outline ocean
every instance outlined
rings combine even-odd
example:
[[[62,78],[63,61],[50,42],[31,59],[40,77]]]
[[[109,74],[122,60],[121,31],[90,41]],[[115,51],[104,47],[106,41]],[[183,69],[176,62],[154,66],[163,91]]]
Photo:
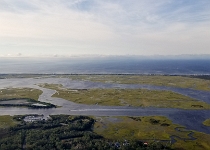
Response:
[[[165,59],[167,58],[162,59],[158,58],[158,59],[152,58],[154,59],[147,59],[135,57],[81,57],[74,57],[70,58],[0,58],[0,74],[19,74],[23,73],[30,74],[157,74],[180,75],[210,75],[210,59]]]

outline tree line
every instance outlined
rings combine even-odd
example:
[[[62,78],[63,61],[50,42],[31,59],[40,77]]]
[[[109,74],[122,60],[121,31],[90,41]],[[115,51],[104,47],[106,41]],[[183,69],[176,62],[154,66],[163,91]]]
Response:
[[[87,150],[115,150],[119,149],[126,150],[148,150],[163,149],[167,150],[171,148],[164,146],[160,143],[153,144],[146,146],[142,142],[137,140],[129,141],[129,144],[124,145],[122,141],[106,139],[103,137],[92,131],[93,126],[95,122],[93,118],[86,116],[78,116],[57,115],[50,116],[50,119],[46,120],[31,122],[24,122],[24,116],[15,116],[14,120],[21,122],[16,126],[12,127],[8,130],[7,134],[3,136],[0,140],[0,150],[10,150],[14,149],[19,150],[66,150],[74,149]],[[115,144],[118,143],[118,145]]]

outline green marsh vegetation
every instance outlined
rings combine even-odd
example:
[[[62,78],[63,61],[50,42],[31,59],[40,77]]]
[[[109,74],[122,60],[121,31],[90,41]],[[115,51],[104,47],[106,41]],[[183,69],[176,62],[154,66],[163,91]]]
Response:
[[[185,128],[182,126],[175,124],[173,124],[170,120],[165,117],[161,116],[148,116],[146,117],[96,117],[96,121],[94,125],[94,131],[100,135],[108,139],[117,139],[121,140],[125,139],[127,140],[138,139],[142,141],[153,142],[157,141],[168,140],[169,141],[165,143],[169,145],[170,145],[170,137],[173,135],[176,141],[172,146],[173,149],[179,149],[186,150],[191,149],[202,150],[206,150],[210,149],[210,135],[208,134],[200,133],[200,132],[184,130]],[[192,136],[197,139],[191,140],[189,136],[189,134],[193,132]],[[180,128],[177,131],[176,128]]]
[[[17,121],[14,121],[12,116],[6,115],[2,116],[0,116],[0,129],[4,128],[8,128],[16,125],[17,123]]]
[[[170,108],[193,109],[210,109],[210,105],[204,102],[196,100],[186,96],[176,93],[169,91],[161,91],[142,89],[65,89],[62,85],[50,84],[39,85],[42,87],[56,90],[57,92],[52,96],[55,97],[62,98],[68,100],[78,103],[93,105],[97,105],[118,106],[126,106],[147,107],[151,107]]]
[[[165,117],[159,116],[151,116],[149,117],[98,117],[96,122],[94,126],[94,131],[99,134],[109,139],[122,139],[120,140],[127,139],[127,140],[134,139],[155,139],[170,140],[170,135],[172,134],[176,134],[174,129],[180,126],[172,124],[172,122]],[[187,135],[178,132],[177,134],[181,136],[187,137]]]
[[[210,91],[210,80],[205,80],[205,77],[204,79],[192,77],[190,76],[175,76],[157,75],[70,75],[69,78],[73,80],[83,80],[97,82],[110,83],[129,84],[146,84],[160,86],[178,87],[181,88],[189,88],[193,89],[198,90]]]
[[[210,128],[210,119],[206,119],[203,123],[205,126],[209,126]]]
[[[14,99],[21,98],[28,98],[36,100],[38,100],[39,97],[42,93],[42,91],[37,89],[27,88],[8,88],[4,89],[0,89],[0,100],[7,99],[11,99],[16,98]]]
[[[1,76],[0,74],[0,79],[11,78],[50,78],[69,78],[73,80],[83,80],[97,82],[110,83],[131,84],[145,84],[161,86],[166,86],[184,88],[189,88],[199,90],[210,91],[210,76],[205,75],[195,76],[183,76],[163,75],[125,75],[121,74],[117,75],[89,75],[84,75],[80,74],[76,75],[69,75],[67,74],[61,75],[47,74],[49,75],[43,74],[2,74]]]
[[[56,107],[55,105],[48,103],[38,101],[39,96],[42,94],[42,91],[37,89],[27,88],[9,88],[5,89],[0,89],[0,106],[3,107],[23,107],[36,108],[34,109],[41,108],[51,108]]]

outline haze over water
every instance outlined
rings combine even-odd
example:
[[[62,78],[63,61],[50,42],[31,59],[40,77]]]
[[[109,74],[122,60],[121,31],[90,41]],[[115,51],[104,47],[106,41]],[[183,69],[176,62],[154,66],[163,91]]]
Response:
[[[206,74],[210,74],[210,59],[144,59],[136,57],[97,57],[99,58],[85,57],[82,58],[78,57],[74,57],[70,58],[41,58],[37,59],[33,58],[0,58],[0,74],[4,74],[15,73],[19,74],[22,73],[48,74],[107,74],[169,74],[173,75]]]

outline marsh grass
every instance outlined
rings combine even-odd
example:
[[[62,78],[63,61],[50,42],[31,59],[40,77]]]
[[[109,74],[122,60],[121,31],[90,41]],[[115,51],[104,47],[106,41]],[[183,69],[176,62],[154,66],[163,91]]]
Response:
[[[175,131],[174,128],[178,127],[178,125],[172,124],[172,122],[165,117],[159,116],[151,116],[147,117],[137,117],[137,118],[141,119],[139,120],[132,119],[136,117],[116,117],[114,118],[118,118],[122,119],[117,122],[114,122],[110,121],[109,117],[100,117],[103,118],[99,120],[95,123],[94,127],[94,131],[99,134],[103,135],[105,138],[112,139],[121,139],[119,140],[127,139],[131,140],[136,139],[153,139],[170,140],[170,135],[175,134],[176,134],[183,137],[187,137],[187,135],[188,134]],[[154,119],[158,123],[153,123]],[[166,126],[162,124],[167,124],[167,126]]]
[[[205,126],[209,126],[210,128],[210,119],[206,119],[203,123]]]
[[[191,140],[181,140],[177,138],[176,137],[177,142],[176,143],[172,145],[172,148],[176,149],[185,150],[209,150],[210,148],[210,135],[208,134],[203,133],[194,131],[194,135],[193,136],[198,139],[193,141]]]
[[[153,141],[170,140],[170,136],[174,135],[182,138],[186,138],[188,139],[189,138],[188,134],[192,131],[186,131],[182,132],[175,130],[175,128],[180,127],[185,127],[175,124],[173,124],[172,121],[163,116],[148,116],[144,117],[97,117],[94,127],[94,132],[95,132],[109,139],[128,140],[133,140],[135,139],[143,141]],[[187,150],[191,149],[202,150],[209,150],[210,148],[210,135],[194,131],[192,132],[194,132],[193,136],[198,139],[194,140],[185,140],[185,141],[178,138],[176,138],[177,142],[171,146],[173,147],[171,148],[178,149]],[[113,120],[109,118],[115,118],[114,120],[118,120],[117,122],[109,121],[112,120]]]
[[[186,96],[176,93],[169,91],[159,91],[155,90],[139,89],[66,89],[61,86],[63,85],[49,84],[43,84],[42,87],[56,90],[57,92],[52,96],[55,97],[62,98],[73,102],[78,103],[93,105],[119,106],[124,106],[145,107],[149,107],[170,108],[193,109],[210,109],[210,105],[204,102],[196,100]]]
[[[38,100],[39,97],[42,93],[42,91],[37,89],[27,88],[8,88],[4,89],[0,89],[0,100],[7,99],[11,99],[16,98],[14,99],[21,98],[28,98],[36,100]]]
[[[12,116],[6,115],[4,116],[0,116],[0,129],[4,128],[8,128],[16,125],[17,123],[18,122],[14,121]]]
[[[84,80],[96,82],[111,83],[130,84],[145,84],[161,86],[177,87],[182,88],[189,88],[199,90],[210,91],[210,80],[207,80],[203,79],[180,76],[174,76],[154,75],[72,75],[68,77],[73,80]]]

